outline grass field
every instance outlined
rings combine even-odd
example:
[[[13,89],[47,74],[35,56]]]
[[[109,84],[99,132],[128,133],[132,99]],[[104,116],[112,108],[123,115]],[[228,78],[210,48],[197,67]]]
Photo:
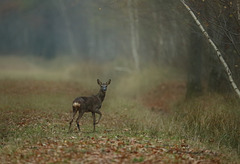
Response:
[[[143,69],[141,73],[128,74],[114,70],[115,63],[110,63],[102,66],[96,63],[83,63],[79,64],[61,59],[47,62],[40,59],[14,58],[5,57],[0,61],[0,157],[1,163],[115,163],[161,163],[238,163],[239,139],[238,112],[232,114],[230,111],[237,111],[238,102],[232,102],[224,105],[218,104],[224,100],[219,95],[217,100],[201,98],[197,101],[181,103],[184,97],[184,91],[183,78],[169,68],[159,69],[153,66]],[[86,113],[80,121],[82,132],[78,132],[74,121],[72,131],[68,133],[68,128],[71,115],[71,103],[76,96],[96,94],[98,90],[96,78],[104,80],[112,79],[102,109],[103,117],[93,134],[92,118],[90,113]],[[225,110],[232,108],[229,112]]]

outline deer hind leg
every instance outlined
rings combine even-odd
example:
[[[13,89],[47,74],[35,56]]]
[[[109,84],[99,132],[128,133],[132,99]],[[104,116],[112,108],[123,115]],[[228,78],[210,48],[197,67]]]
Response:
[[[79,114],[77,119],[76,122],[79,132],[80,130],[79,122],[84,113],[84,111],[79,111]]]
[[[102,116],[102,113],[98,110],[97,109],[96,113],[99,114],[99,118],[97,122],[94,123],[97,124],[98,124]]]
[[[93,132],[95,132],[96,119],[95,114],[96,113],[92,112],[93,122],[94,129]]]
[[[77,112],[78,111],[76,107],[73,106],[73,113],[72,118],[69,124],[70,124],[69,127],[69,131],[70,131],[72,123]]]

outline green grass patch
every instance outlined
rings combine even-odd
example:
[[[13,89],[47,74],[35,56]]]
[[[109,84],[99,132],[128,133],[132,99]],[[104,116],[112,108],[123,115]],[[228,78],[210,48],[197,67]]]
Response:
[[[197,159],[216,158],[226,159],[228,161],[237,161],[238,157],[234,153],[239,152],[239,102],[231,100],[227,101],[219,95],[213,95],[205,96],[183,103],[176,104],[176,110],[166,113],[150,110],[142,101],[146,93],[163,82],[184,78],[170,68],[162,68],[155,66],[144,67],[140,72],[123,72],[115,69],[117,64],[123,64],[121,61],[116,61],[102,65],[90,62],[74,62],[67,60],[59,59],[52,61],[43,61],[39,59],[33,59],[25,66],[28,60],[24,58],[20,60],[15,58],[11,60],[15,68],[11,69],[11,65],[5,64],[11,59],[0,60],[1,69],[0,74],[0,155],[1,161],[22,162],[41,162],[41,157],[44,153],[45,161],[52,163],[70,162],[79,163],[78,159],[84,159],[89,160],[84,156],[93,157],[98,156],[100,151],[106,158],[111,154],[111,160],[121,163],[155,162],[150,160],[158,157],[165,162],[181,162],[185,159],[192,163],[191,158]],[[106,82],[110,77],[112,81],[109,87],[101,110],[103,114],[102,120],[96,127],[96,133],[92,133],[93,128],[91,113],[86,113],[80,121],[82,132],[78,133],[75,121],[72,125],[72,131],[68,132],[69,123],[72,111],[71,104],[74,98],[78,96],[89,96],[98,92],[97,77]],[[228,157],[220,156],[211,151],[206,151],[210,147],[218,152],[230,152]],[[191,149],[191,145],[196,146]],[[39,60],[44,63],[38,63]]]

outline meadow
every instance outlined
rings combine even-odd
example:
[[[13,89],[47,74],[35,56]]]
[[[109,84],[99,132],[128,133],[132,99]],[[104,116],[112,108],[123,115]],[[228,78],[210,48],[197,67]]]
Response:
[[[139,72],[126,72],[117,70],[115,65],[128,65],[126,61],[119,60],[106,63],[81,62],[60,57],[51,61],[27,57],[6,57],[1,57],[0,64],[0,163],[110,163],[230,163],[239,163],[240,141],[239,101],[233,97],[226,97],[215,94],[206,94],[195,99],[185,100],[185,75],[178,70],[166,66],[146,66]],[[85,113],[80,122],[82,132],[78,132],[74,121],[72,131],[68,131],[69,123],[72,111],[71,107],[73,99],[78,96],[89,96],[98,92],[99,88],[96,81],[97,77],[106,82],[110,77],[113,82],[109,85],[106,97],[101,110],[103,114],[101,121],[96,127],[96,132],[93,133],[92,117],[90,113]]]

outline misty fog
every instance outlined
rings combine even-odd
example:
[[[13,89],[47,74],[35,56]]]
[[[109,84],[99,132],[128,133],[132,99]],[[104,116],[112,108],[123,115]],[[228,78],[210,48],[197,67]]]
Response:
[[[240,151],[240,114],[239,110],[240,82],[240,0],[56,0],[0,0],[0,161],[4,163],[111,163],[156,163],[160,162],[177,163],[238,163]],[[101,116],[101,111],[103,116],[100,122],[96,122],[96,118]],[[74,120],[75,114],[79,113],[78,118]],[[73,122],[72,129],[68,128]]]
[[[181,2],[173,0],[168,1],[160,0],[102,0],[96,1],[92,0],[52,1],[27,0],[21,1],[15,0],[11,1],[3,0],[0,3],[0,55],[2,58],[2,74],[9,74],[6,72],[12,69],[25,66],[30,69],[34,66],[45,68],[47,63],[53,66],[55,70],[66,70],[61,76],[68,76],[70,71],[79,69],[79,73],[91,74],[91,72],[84,71],[74,66],[80,66],[84,63],[91,62],[87,66],[101,64],[98,68],[108,67],[113,73],[130,73],[143,71],[149,67],[156,67],[156,69],[174,69],[176,70],[168,73],[182,75],[182,80],[186,81],[187,87],[187,97],[200,94],[203,90],[226,93],[233,92],[224,68],[220,63],[214,50]],[[231,2],[229,8],[223,3],[217,7],[212,5],[219,2],[202,1],[196,2],[189,1],[189,3],[196,14],[223,55],[232,72],[234,80],[238,83],[240,79],[238,62],[239,60],[238,24],[232,19],[236,16],[238,10],[237,6]],[[51,70],[50,69],[42,70],[42,74],[46,74]],[[228,25],[223,23],[228,21]]]
[[[132,61],[128,64],[129,69],[133,69],[131,65],[136,61],[132,49],[136,49],[136,53],[139,59],[139,64],[143,66],[146,62],[165,63],[172,63],[177,56],[182,56],[186,45],[186,38],[182,30],[186,33],[186,24],[184,24],[184,12],[183,8],[179,8],[180,3],[173,1],[146,1],[142,0],[134,2],[130,5],[128,1],[115,1],[105,0],[95,1],[91,0],[53,1],[11,1],[1,0],[0,42],[0,51],[1,55],[12,55],[21,56],[28,55],[52,59],[58,56],[76,57],[80,60],[95,60],[103,62],[123,58],[128,61]]]

